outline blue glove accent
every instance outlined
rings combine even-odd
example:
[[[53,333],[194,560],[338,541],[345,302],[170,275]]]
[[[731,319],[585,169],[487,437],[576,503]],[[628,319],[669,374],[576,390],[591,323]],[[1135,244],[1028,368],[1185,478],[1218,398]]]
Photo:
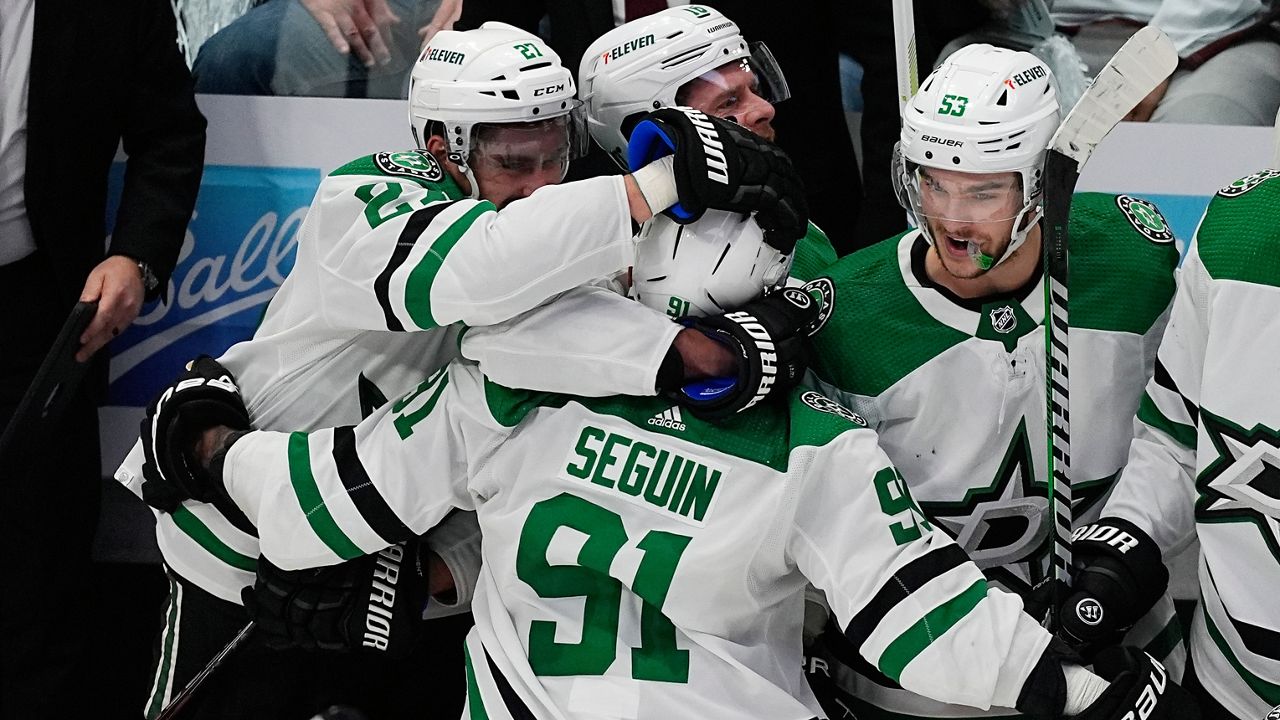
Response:
[[[729,392],[733,391],[738,383],[736,378],[723,377],[700,380],[689,383],[681,387],[680,392],[693,403],[710,402]]]
[[[633,172],[656,160],[674,153],[676,144],[658,125],[650,120],[642,120],[632,129],[627,148],[627,157],[629,168]],[[689,221],[695,214],[687,210],[678,202],[666,210],[677,219]]]

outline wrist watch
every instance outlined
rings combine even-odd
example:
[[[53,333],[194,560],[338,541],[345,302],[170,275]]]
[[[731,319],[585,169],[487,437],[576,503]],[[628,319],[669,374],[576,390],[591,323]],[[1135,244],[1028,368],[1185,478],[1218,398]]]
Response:
[[[142,260],[136,260],[140,272],[144,287],[144,295],[149,296],[159,287],[159,280],[147,262]]]

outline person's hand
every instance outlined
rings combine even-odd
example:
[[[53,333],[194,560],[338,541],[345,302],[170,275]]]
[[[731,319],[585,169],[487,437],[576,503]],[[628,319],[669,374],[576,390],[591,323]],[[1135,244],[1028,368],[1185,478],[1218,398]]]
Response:
[[[144,287],[141,271],[136,261],[131,258],[117,255],[106,258],[90,273],[80,297],[83,302],[98,301],[98,308],[92,320],[80,338],[81,347],[75,356],[78,362],[84,363],[98,350],[128,327],[138,316],[144,297]]]
[[[628,148],[629,166],[635,171],[667,155],[674,155],[672,170],[679,202],[665,212],[677,222],[685,224],[697,221],[708,208],[744,213],[753,212],[768,244],[784,253],[790,253],[807,230],[808,210],[803,183],[787,155],[775,145],[730,120],[714,117],[688,107],[661,108],[648,114],[631,131]]]
[[[698,418],[714,422],[726,419],[756,405],[767,398],[783,396],[800,381],[807,367],[808,355],[805,341],[819,321],[823,307],[820,301],[801,288],[785,288],[746,304],[737,310],[714,316],[687,318],[689,326],[728,348],[736,358],[737,376],[687,384],[674,394],[676,398]]]
[[[425,544],[415,539],[326,568],[283,570],[264,557],[258,559],[256,584],[241,591],[242,603],[264,636],[264,642],[271,648],[349,652],[361,650],[390,658],[402,658],[412,652],[423,629],[422,612],[428,601],[428,579],[423,575],[424,565],[430,565]]]
[[[401,21],[390,8],[386,0],[298,0],[301,4],[316,20],[336,50],[345,55],[354,52],[357,58],[367,67],[389,63],[391,54],[382,35],[386,28]]]
[[[1126,121],[1141,122],[1147,122],[1161,102],[1169,86],[1170,79],[1166,79],[1158,85],[1122,119]]]
[[[420,38],[420,50],[425,49],[436,33],[442,30],[452,30],[455,22],[459,19],[462,11],[463,0],[442,0],[431,21],[417,31]]]
[[[1164,667],[1149,655],[1134,648],[1109,648],[1100,655],[1094,665],[1096,673],[1110,682],[1106,690],[1092,703],[1073,717],[1079,720],[1124,720],[1128,718],[1142,718],[1146,720],[1199,720],[1200,714],[1193,696],[1173,681]]]
[[[211,442],[206,431],[224,426],[229,430],[248,430],[250,422],[246,407],[230,372],[210,357],[202,356],[189,364],[185,372],[164,388],[148,406],[140,427],[144,455],[142,492],[144,501],[161,511],[172,512],[181,501],[188,499],[211,503],[225,495],[219,472],[211,472],[208,465],[213,454],[201,446],[212,445],[225,452],[235,433],[221,433]]]

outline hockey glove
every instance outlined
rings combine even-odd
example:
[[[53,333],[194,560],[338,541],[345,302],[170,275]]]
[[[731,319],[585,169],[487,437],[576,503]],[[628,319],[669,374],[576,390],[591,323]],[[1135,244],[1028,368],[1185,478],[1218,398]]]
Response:
[[[337,565],[292,571],[282,569],[260,556],[254,587],[242,590],[242,600],[251,618],[257,623],[268,646],[278,649],[299,648],[307,650],[347,651],[360,650],[392,658],[403,658],[411,652],[422,632],[422,613],[428,599],[428,585],[421,543],[415,539]]]
[[[807,367],[807,346],[804,339],[815,329],[823,306],[814,296],[799,288],[787,288],[769,294],[732,312],[687,320],[691,327],[724,344],[732,351],[739,365],[736,378],[718,378],[686,385],[676,392],[676,398],[696,416],[704,420],[719,421],[754,406],[766,398],[784,395],[800,381]]]
[[[1148,535],[1132,523],[1118,518],[1105,518],[1074,531],[1072,544],[1073,566],[1072,590],[1059,610],[1059,635],[1087,660],[1100,649],[1118,643],[1125,632],[1159,600],[1167,588],[1169,573],[1162,560],[1160,549]]]
[[[1101,652],[1094,664],[1095,672],[1110,681],[1110,685],[1095,702],[1073,717],[1077,720],[1123,720],[1127,718],[1141,718],[1145,720],[1198,720],[1200,716],[1198,705],[1193,696],[1170,679],[1165,668],[1149,655],[1131,647],[1114,647]]]
[[[144,454],[142,491],[145,502],[160,510],[171,513],[182,500],[191,499],[204,502],[221,501],[225,494],[218,479],[202,468],[194,456],[194,446],[202,431],[221,424],[240,431],[250,428],[248,412],[231,373],[209,356],[201,356],[189,364],[186,370],[172,383],[161,391],[148,406],[140,427]]]
[[[781,149],[730,120],[713,117],[687,107],[656,109],[635,126],[629,138],[628,158],[631,169],[635,170],[666,155],[673,154],[676,189],[680,201],[665,212],[679,223],[690,223],[699,219],[708,208],[746,213],[754,211],[768,243],[788,255],[807,230],[808,210],[803,183],[790,160]]]

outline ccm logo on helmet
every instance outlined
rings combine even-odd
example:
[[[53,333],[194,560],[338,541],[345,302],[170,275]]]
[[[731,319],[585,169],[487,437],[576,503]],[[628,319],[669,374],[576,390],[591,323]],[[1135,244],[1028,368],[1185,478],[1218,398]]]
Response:
[[[719,139],[715,127],[702,112],[688,108],[680,108],[694,126],[702,143],[707,163],[707,176],[709,180],[723,184],[728,185],[727,161],[723,149],[723,145]]]
[[[363,638],[363,646],[384,651],[388,648],[391,629],[391,620],[395,602],[396,586],[405,549],[400,545],[391,545],[378,553],[370,591],[368,610],[366,617],[366,628]]]
[[[453,51],[442,50],[431,48],[426,51],[426,60],[435,61],[450,64],[461,65],[465,59],[465,53]]]
[[[922,134],[921,137],[922,141],[935,143],[941,145],[951,147],[963,147],[963,141],[955,139],[939,137],[926,134]]]
[[[565,89],[565,84],[562,83],[541,88],[535,89],[533,93],[534,97],[563,92]]]

